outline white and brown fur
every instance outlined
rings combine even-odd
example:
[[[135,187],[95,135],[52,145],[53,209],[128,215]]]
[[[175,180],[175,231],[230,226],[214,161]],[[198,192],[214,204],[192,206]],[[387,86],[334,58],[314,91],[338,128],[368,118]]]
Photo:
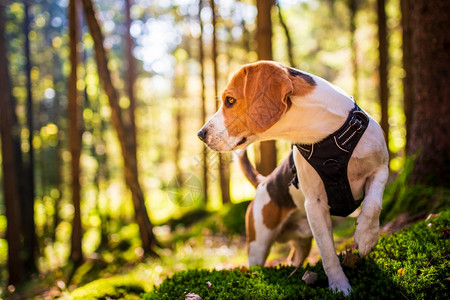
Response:
[[[297,207],[293,200],[295,198],[297,203],[304,202],[304,196],[302,192],[290,183],[294,176],[293,169],[295,172],[292,151],[289,155],[272,173],[267,176],[263,176],[259,174],[250,162],[247,155],[247,150],[237,153],[240,166],[245,176],[256,189],[256,194],[253,200],[248,206],[246,216],[246,234],[249,266],[259,265],[263,266],[265,263],[271,248],[274,242],[285,243],[290,242],[291,247],[291,251],[288,257],[288,263],[298,266],[301,265],[310,252],[312,240],[312,233],[306,215],[304,207]]]
[[[199,138],[212,149],[218,151],[230,151],[244,148],[256,141],[275,139],[283,139],[295,144],[313,144],[322,140],[340,128],[355,105],[352,98],[339,88],[317,76],[286,67],[278,63],[267,61],[261,61],[251,64],[245,65],[235,74],[222,94],[222,107],[209,119],[198,133]],[[354,199],[364,199],[354,235],[354,239],[361,256],[367,255],[377,244],[379,232],[379,217],[382,206],[382,196],[388,176],[388,153],[383,132],[377,122],[369,116],[369,125],[353,152],[348,164],[348,178]],[[346,296],[351,293],[351,286],[341,266],[335,250],[331,225],[331,220],[327,196],[322,180],[316,171],[295,148],[293,154],[301,189],[305,197],[304,204],[295,202],[299,208],[304,207],[316,243],[318,247],[330,289],[343,292]]]

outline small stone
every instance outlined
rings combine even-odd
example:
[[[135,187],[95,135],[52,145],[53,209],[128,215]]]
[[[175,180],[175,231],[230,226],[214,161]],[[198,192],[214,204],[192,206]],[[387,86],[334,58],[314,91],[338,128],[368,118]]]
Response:
[[[309,270],[307,270],[304,274],[302,278],[306,285],[311,285],[315,284],[318,280],[318,274]]]
[[[185,300],[202,300],[202,298],[198,295],[194,293],[189,293],[185,295]]]

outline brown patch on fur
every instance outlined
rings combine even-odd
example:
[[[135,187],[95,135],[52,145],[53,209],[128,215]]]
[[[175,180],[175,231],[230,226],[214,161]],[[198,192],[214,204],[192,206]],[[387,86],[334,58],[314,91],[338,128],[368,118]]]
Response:
[[[250,242],[254,241],[256,238],[256,234],[254,218],[253,213],[253,200],[249,205],[246,212],[246,230],[247,242],[247,246],[248,246]]]
[[[274,229],[275,228],[283,222],[292,210],[296,208],[292,207],[281,207],[279,206],[272,200],[269,202],[263,207],[262,212],[263,222],[266,227],[270,229]]]
[[[291,102],[287,99],[291,95],[297,95],[302,96],[312,92],[315,87],[315,83],[312,78],[308,79],[307,75],[300,72],[295,73],[280,64],[268,61],[261,61],[251,64],[245,65],[235,74],[226,88],[222,95],[222,102],[228,97],[236,98],[236,103],[230,107],[223,106],[223,114],[226,127],[229,135],[235,137],[241,137],[263,132],[273,126],[290,107]],[[297,77],[297,73],[304,75]]]

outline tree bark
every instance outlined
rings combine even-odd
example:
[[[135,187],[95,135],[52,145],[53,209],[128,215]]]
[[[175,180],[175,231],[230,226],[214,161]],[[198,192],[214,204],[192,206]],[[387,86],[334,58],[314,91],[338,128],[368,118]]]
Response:
[[[274,4],[272,0],[256,0],[257,10],[257,28],[256,32],[257,50],[258,60],[273,60],[272,49],[272,32],[271,9]],[[263,175],[268,175],[274,170],[277,164],[277,154],[275,141],[265,141],[260,143],[260,151],[259,160],[256,164],[257,170]]]
[[[24,175],[23,179],[25,187],[23,188],[24,196],[22,202],[22,212],[23,216],[22,221],[22,227],[24,243],[24,250],[26,251],[24,261],[27,273],[33,273],[37,271],[36,260],[36,253],[38,253],[38,245],[35,231],[34,212],[35,185],[34,174],[34,149],[32,144],[33,134],[33,103],[31,87],[31,71],[30,48],[29,38],[28,38],[30,22],[29,11],[29,4],[25,3],[24,9],[25,15],[24,29],[25,43],[25,55],[26,63],[25,65],[27,81],[26,83],[27,97],[26,105],[27,125],[29,132],[28,140],[29,146],[29,150],[27,154],[28,160],[24,163],[23,168]]]
[[[126,54],[128,66],[127,71],[127,77],[126,81],[127,89],[127,93],[129,100],[129,125],[130,147],[130,155],[132,155],[137,162],[137,144],[136,123],[135,118],[136,104],[136,100],[134,91],[134,87],[136,79],[136,74],[135,59],[132,52],[134,44],[133,39],[130,32],[131,24],[131,18],[130,11],[132,3],[132,0],[125,0],[126,14],[126,27],[127,29],[125,34],[126,44]],[[133,172],[138,172],[138,170],[133,170]]]
[[[13,122],[12,117],[13,112],[11,102],[11,90],[9,82],[9,75],[7,63],[7,58],[6,41],[4,37],[5,31],[5,21],[4,6],[0,5],[0,108],[0,125],[3,175],[3,186],[5,213],[7,221],[6,236],[8,247],[8,262],[9,284],[15,285],[21,283],[24,278],[24,266],[21,257],[21,231],[20,226],[21,222],[19,190],[15,155],[14,146],[13,133],[15,129],[11,126]]]
[[[381,120],[380,124],[385,134],[386,143],[388,144],[389,137],[388,106],[388,97],[389,93],[388,86],[388,55],[387,32],[386,18],[385,5],[385,0],[377,0],[378,26],[379,52],[379,90],[380,96],[381,116]]]
[[[144,196],[139,183],[137,171],[137,163],[130,151],[130,140],[124,122],[119,104],[117,92],[113,86],[110,73],[107,64],[106,52],[103,46],[103,35],[95,15],[93,5],[91,0],[82,0],[89,30],[94,41],[94,45],[95,55],[99,76],[104,89],[109,99],[111,110],[111,120],[117,132],[120,145],[124,160],[125,176],[125,180],[132,193],[132,198],[135,211],[135,218],[140,230],[140,235],[145,255],[146,254],[157,256],[153,249],[157,244],[156,238],[153,233],[153,226],[150,220],[146,209]]]
[[[80,175],[81,136],[81,106],[79,94],[77,88],[77,70],[79,59],[77,48],[79,37],[79,30],[77,16],[77,0],[70,0],[68,10],[69,18],[69,41],[71,70],[68,85],[68,103],[69,145],[71,156],[71,170],[72,202],[74,209],[74,213],[72,223],[72,233],[71,252],[70,256],[73,262],[77,265],[83,260],[82,247],[82,226],[81,221],[80,192],[81,188],[79,179]]]
[[[198,44],[199,50],[200,76],[201,82],[201,116],[202,120],[201,124],[204,124],[206,121],[206,102],[205,89],[206,91],[205,82],[205,74],[204,76],[205,70],[204,61],[203,28],[203,23],[201,19],[201,11],[203,7],[202,0],[199,0],[199,9],[198,16],[200,28],[199,45]],[[205,201],[205,204],[208,203],[208,188],[209,184],[208,179],[208,149],[206,144],[202,143],[202,167],[203,189],[203,193]]]
[[[230,167],[229,169],[230,153],[217,153],[219,160],[219,181],[221,192],[222,199],[222,203],[226,204],[231,202],[230,195]],[[216,27],[216,13],[214,0],[210,0],[210,4],[212,12],[213,37],[212,42],[212,55],[214,75],[214,95],[220,98],[218,88],[218,79],[217,56],[217,50]],[[219,101],[216,101],[216,110],[220,109],[219,108]]]
[[[408,1],[411,8],[410,23],[412,42],[412,71],[413,89],[412,112],[412,122],[409,136],[408,153],[419,153],[410,179],[412,184],[417,183],[450,187],[450,117],[450,86],[447,81],[450,76],[450,15],[450,1],[426,0]]]
[[[403,67],[405,71],[405,75],[403,81],[403,103],[406,120],[405,122],[406,132],[406,146],[407,152],[410,147],[410,134],[412,131],[411,127],[413,114],[412,116],[413,85],[412,78],[413,73],[412,69],[413,65],[412,56],[412,42],[411,37],[412,25],[410,19],[411,15],[410,0],[400,0],[401,8],[401,12],[402,18],[401,22],[402,26],[402,37],[403,41],[402,46],[403,57],[402,58]],[[406,153],[409,155],[410,153]]]

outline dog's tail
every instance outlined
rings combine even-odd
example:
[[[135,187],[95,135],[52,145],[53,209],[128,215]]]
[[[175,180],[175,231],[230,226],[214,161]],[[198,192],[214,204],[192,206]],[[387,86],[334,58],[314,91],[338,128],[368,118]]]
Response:
[[[255,188],[265,179],[265,176],[261,175],[254,167],[249,160],[247,153],[247,149],[246,149],[236,153],[238,157],[240,167],[246,177]]]

